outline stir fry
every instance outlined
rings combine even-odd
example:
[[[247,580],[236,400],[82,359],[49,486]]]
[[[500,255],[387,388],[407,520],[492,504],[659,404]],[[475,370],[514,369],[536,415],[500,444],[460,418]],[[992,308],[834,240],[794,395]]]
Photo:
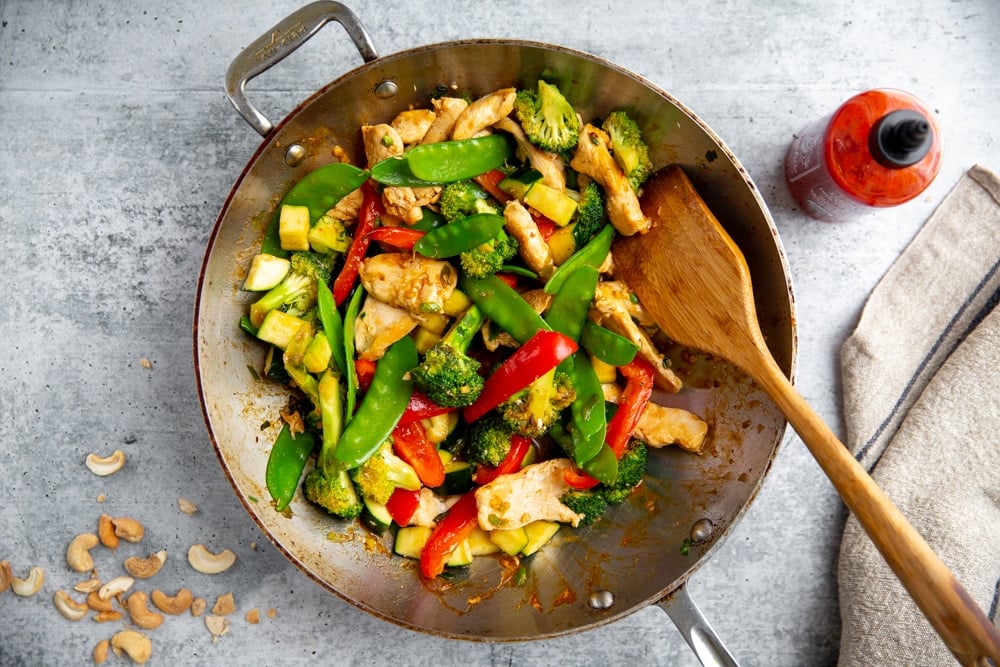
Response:
[[[609,506],[624,502],[644,479],[648,448],[674,444],[699,453],[708,425],[694,414],[650,401],[654,388],[677,393],[683,385],[656,344],[656,330],[628,285],[616,279],[611,248],[616,235],[642,234],[650,227],[637,198],[653,166],[638,126],[625,109],[585,123],[555,83],[539,81],[536,88],[505,88],[473,100],[455,96],[435,97],[426,108],[404,110],[391,123],[361,126],[365,164],[357,167],[339,147],[340,161],[311,171],[284,196],[275,220],[250,266],[242,289],[259,293],[240,326],[268,346],[262,376],[294,388],[266,468],[266,483],[277,511],[285,511],[297,490],[336,519],[361,521],[374,532],[394,534],[394,553],[419,560],[420,573],[429,578],[471,563],[474,556],[497,553],[518,557],[534,554],[564,525],[575,527],[600,521]]]

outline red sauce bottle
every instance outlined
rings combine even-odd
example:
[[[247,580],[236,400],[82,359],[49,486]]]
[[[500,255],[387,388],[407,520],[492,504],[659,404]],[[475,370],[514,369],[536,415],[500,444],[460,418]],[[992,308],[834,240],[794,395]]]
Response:
[[[939,172],[941,156],[940,132],[933,116],[921,101],[905,92],[889,89],[874,89],[859,94],[849,99],[830,116],[801,133],[791,144],[786,156],[785,173],[790,192],[801,208],[812,217],[827,221],[844,221],[870,211],[874,207],[890,207],[906,202],[923,192]]]

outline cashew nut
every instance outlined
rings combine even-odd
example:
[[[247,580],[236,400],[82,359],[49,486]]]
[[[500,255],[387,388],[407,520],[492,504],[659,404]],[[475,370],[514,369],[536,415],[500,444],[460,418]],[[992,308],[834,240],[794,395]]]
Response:
[[[65,591],[60,589],[55,592],[53,601],[55,606],[62,616],[71,621],[78,621],[84,618],[90,610],[86,604],[80,603],[72,599]]]
[[[257,625],[260,621],[260,612],[258,608],[254,608],[245,613],[245,618],[246,622],[252,625]]]
[[[205,610],[207,606],[207,600],[201,597],[193,598],[190,609],[192,617],[199,617]]]
[[[99,597],[99,590],[95,590],[88,593],[86,600],[88,606],[95,611],[100,612],[111,611],[113,608],[111,599],[104,600]]]
[[[102,600],[108,600],[113,597],[121,594],[128,590],[134,583],[134,578],[125,576],[120,576],[112,579],[103,585],[98,592],[98,597]]]
[[[196,544],[191,547],[188,552],[188,559],[191,566],[196,570],[205,574],[218,574],[230,568],[236,562],[236,555],[230,549],[225,549],[217,554],[211,552],[202,544]]]
[[[188,499],[182,497],[178,499],[178,507],[180,511],[188,515],[191,515],[197,512],[198,508],[196,504]]]
[[[175,596],[169,597],[159,590],[153,590],[151,597],[153,604],[162,612],[173,615],[179,614],[189,609],[192,605],[193,600],[191,591],[186,588],[181,588]]]
[[[0,594],[9,588],[13,578],[12,569],[9,560],[4,560],[0,562]]]
[[[120,621],[123,617],[122,612],[114,610],[99,611],[93,618],[94,621],[100,623]]]
[[[145,629],[154,629],[160,626],[164,622],[164,617],[160,614],[148,608],[146,592],[140,591],[136,591],[127,597],[126,606],[133,623],[138,627]]]
[[[111,645],[117,652],[124,651],[132,661],[138,664],[143,664],[151,657],[152,647],[151,640],[140,632],[133,630],[122,630],[115,634],[111,640]]]
[[[92,656],[94,664],[103,664],[107,659],[110,645],[110,641],[104,638],[95,645]]]
[[[134,519],[126,517],[118,517],[113,520],[115,535],[133,543],[139,542],[143,538],[144,530],[143,525]]]
[[[157,573],[165,562],[167,554],[165,550],[161,550],[152,554],[148,557],[144,559],[133,556],[128,558],[124,562],[124,568],[132,575],[137,578],[144,579],[148,579]]]
[[[27,578],[21,579],[12,575],[10,587],[17,596],[28,597],[35,595],[40,590],[44,580],[44,572],[40,566],[34,566],[30,568]]]
[[[113,550],[119,546],[119,538],[115,533],[115,527],[112,518],[106,514],[101,514],[98,521],[98,536],[100,541],[104,546]]]
[[[125,455],[121,450],[117,450],[108,457],[101,457],[93,453],[87,455],[85,463],[88,469],[97,476],[107,476],[112,474],[121,470],[125,463]]]
[[[219,616],[225,616],[233,612],[236,607],[233,594],[232,592],[228,592],[218,597],[212,609],[212,613]]]
[[[221,636],[229,632],[230,621],[220,616],[209,615],[205,619],[205,624],[207,628],[213,636],[212,640],[213,644],[216,643]]]
[[[78,583],[73,588],[78,592],[88,594],[96,591],[100,588],[101,584],[100,580],[94,576],[89,579]]]
[[[78,572],[86,572],[94,569],[94,562],[89,550],[96,546],[99,541],[97,535],[90,533],[83,533],[73,538],[67,549],[66,556],[66,560],[71,569]]]

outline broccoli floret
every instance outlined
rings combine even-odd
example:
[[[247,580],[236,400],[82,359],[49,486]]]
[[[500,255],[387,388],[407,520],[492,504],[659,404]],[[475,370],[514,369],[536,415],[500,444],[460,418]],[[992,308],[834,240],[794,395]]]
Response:
[[[645,444],[638,440],[633,439],[619,461],[618,478],[614,485],[603,485],[599,488],[605,500],[610,504],[619,504],[625,500],[642,480],[645,473],[647,460],[647,449]]]
[[[581,525],[591,525],[602,516],[608,507],[608,503],[601,492],[581,490],[572,490],[563,494],[559,499],[562,504],[583,517],[580,521]]]
[[[612,111],[603,123],[602,128],[610,137],[613,156],[628,178],[633,189],[637,191],[652,172],[652,164],[648,154],[648,147],[642,137],[640,129],[634,120],[624,110]]]
[[[461,253],[460,258],[461,265],[466,274],[474,278],[480,278],[497,273],[505,263],[518,253],[519,245],[516,239],[508,235],[502,229],[495,238],[474,249]]]
[[[469,180],[462,180],[445,185],[442,190],[438,204],[441,212],[449,222],[478,213],[489,213],[498,214],[499,210],[488,193],[483,188],[473,181]]]
[[[277,308],[296,316],[304,314],[316,304],[317,298],[317,284],[314,279],[309,276],[293,271],[289,271],[285,278],[276,286],[267,292],[250,307],[250,319],[255,326],[259,326],[268,312]]]
[[[472,404],[482,391],[483,379],[478,372],[481,363],[465,354],[486,318],[477,306],[472,305],[442,338],[426,353],[422,361],[411,373],[414,382],[433,402],[446,407],[464,407]]]
[[[555,152],[569,151],[575,147],[579,138],[580,122],[575,110],[555,85],[539,80],[537,92],[529,89],[520,90],[515,98],[514,111],[530,142],[544,150]]]
[[[406,462],[393,452],[391,440],[386,440],[375,453],[360,466],[350,471],[350,475],[362,497],[383,505],[387,503],[394,490],[398,487],[413,491],[421,488],[421,482],[415,470]]]
[[[569,377],[566,373],[554,369],[540,377],[505,401],[499,408],[504,419],[513,430],[527,437],[538,437],[545,433],[557,419],[561,411],[569,406],[575,399],[575,390]]]
[[[311,251],[301,251],[292,253],[290,257],[291,271],[299,274],[308,276],[314,280],[323,282],[329,284],[331,277],[330,257]]]
[[[502,462],[509,452],[514,431],[502,416],[494,411],[488,413],[471,424],[468,428],[462,450],[462,454],[468,461],[494,467],[498,466]]]
[[[346,468],[334,459],[333,452],[342,432],[343,418],[339,377],[328,369],[320,379],[316,390],[319,403],[318,407],[321,415],[322,429],[321,449],[317,457],[315,469],[306,476],[303,489],[307,499],[325,509],[330,513],[341,518],[354,518],[360,515],[362,506]]]
[[[580,197],[577,208],[572,221],[573,226],[572,231],[576,248],[582,248],[603,226],[606,219],[605,199],[600,187],[595,181],[589,181],[585,187],[580,191]]]

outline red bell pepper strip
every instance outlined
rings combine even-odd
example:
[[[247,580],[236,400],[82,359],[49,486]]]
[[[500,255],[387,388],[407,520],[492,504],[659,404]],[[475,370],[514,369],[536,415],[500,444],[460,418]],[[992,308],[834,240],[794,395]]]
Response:
[[[386,504],[387,510],[395,523],[400,526],[407,526],[412,517],[419,505],[420,494],[419,490],[408,490],[400,487],[396,487]]]
[[[501,204],[504,204],[513,198],[509,193],[505,192],[499,188],[499,183],[505,179],[507,175],[499,169],[494,169],[477,176],[473,180],[477,183]]]
[[[395,454],[411,465],[424,485],[431,488],[437,487],[444,483],[445,474],[444,465],[433,444],[428,441],[424,427],[417,422],[412,422],[406,425],[397,424],[392,433]]]
[[[501,280],[508,286],[512,289],[516,289],[518,284],[518,276],[512,273],[506,272],[499,272],[494,275]]]
[[[626,386],[619,399],[618,408],[607,427],[605,442],[609,445],[619,460],[625,452],[629,439],[650,399],[653,389],[654,370],[650,363],[640,356],[636,356],[629,364],[618,368],[626,378]]]
[[[371,231],[368,235],[370,240],[379,242],[399,248],[403,249],[412,250],[415,243],[423,237],[425,232],[413,229],[398,227],[380,227]]]
[[[548,241],[559,227],[554,221],[545,216],[532,211],[530,214],[535,223],[538,228],[543,240]]]
[[[558,332],[547,330],[539,330],[521,346],[488,377],[479,396],[475,402],[463,410],[463,417],[467,423],[473,422],[549,371],[553,369],[578,349],[577,344],[570,338]]]
[[[584,472],[573,467],[568,469],[564,473],[564,479],[566,483],[575,489],[582,490],[586,490],[594,487],[600,483],[599,480]]]
[[[433,578],[442,573],[447,559],[456,546],[469,536],[478,525],[478,515],[475,492],[469,491],[459,498],[434,528],[421,553],[420,562],[421,573],[428,578]]]
[[[430,398],[418,388],[414,388],[409,402],[407,407],[399,421],[399,425],[404,425],[454,411],[456,408],[442,406],[430,400]]]
[[[361,187],[363,198],[358,220],[351,245],[346,256],[344,265],[335,280],[332,291],[337,305],[340,306],[349,296],[358,274],[359,268],[367,252],[371,237],[370,235],[380,214],[384,213],[381,198],[370,180],[364,183]]]
[[[478,484],[486,484],[494,480],[501,475],[517,472],[521,467],[523,462],[531,447],[531,440],[517,433],[512,436],[510,448],[505,457],[498,466],[494,468],[482,465],[478,465],[473,480]]]
[[[376,362],[371,360],[363,359],[357,359],[355,362],[355,369],[357,374],[359,386],[362,390],[367,390],[371,382],[375,372],[376,366]]]

